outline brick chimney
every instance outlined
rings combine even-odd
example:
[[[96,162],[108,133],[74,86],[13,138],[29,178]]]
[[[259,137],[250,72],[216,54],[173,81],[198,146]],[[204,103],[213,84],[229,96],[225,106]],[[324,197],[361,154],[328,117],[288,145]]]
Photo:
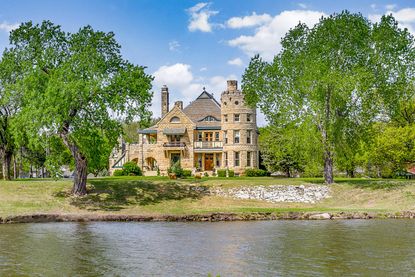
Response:
[[[169,93],[168,88],[165,84],[161,89],[161,117],[162,117],[169,112]]]
[[[183,110],[183,101],[176,101],[174,105],[180,108],[180,110]]]
[[[228,80],[227,83],[227,90],[230,91],[236,91],[237,89],[237,80]]]

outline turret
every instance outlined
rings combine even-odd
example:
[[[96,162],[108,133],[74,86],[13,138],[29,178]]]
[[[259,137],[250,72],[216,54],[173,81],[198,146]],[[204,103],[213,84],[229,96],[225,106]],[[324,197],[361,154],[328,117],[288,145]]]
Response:
[[[221,110],[222,128],[224,139],[223,151],[224,153],[224,167],[233,167],[236,172],[243,172],[246,167],[258,167],[258,149],[257,138],[256,115],[256,109],[250,107],[245,104],[244,95],[238,88],[237,80],[227,80],[227,88],[221,95]]]

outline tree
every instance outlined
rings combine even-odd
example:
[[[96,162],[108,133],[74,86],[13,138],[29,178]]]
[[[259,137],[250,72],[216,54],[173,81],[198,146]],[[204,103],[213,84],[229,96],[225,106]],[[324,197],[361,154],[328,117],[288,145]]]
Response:
[[[75,163],[74,185],[72,191],[76,195],[86,195],[86,187],[88,164],[100,164],[102,151],[110,152],[111,148],[115,146],[122,129],[121,120],[131,120],[135,117],[142,120],[150,115],[148,109],[152,96],[150,92],[152,77],[146,74],[144,67],[134,65],[123,59],[120,53],[120,46],[116,41],[113,32],[107,33],[93,30],[89,25],[72,34],[63,32],[60,27],[46,20],[42,24],[24,23],[18,28],[11,32],[10,44],[25,75],[20,84],[24,92],[22,110],[18,118],[18,124],[34,137],[46,132],[61,138],[64,144],[70,151]]]
[[[10,51],[5,51],[0,61],[0,156],[2,167],[3,179],[8,180],[10,179],[11,160],[15,149],[15,143],[12,128],[12,122],[19,110],[21,97],[15,85],[18,80],[20,72],[13,55]]]
[[[271,124],[294,124],[299,126],[306,121],[311,122],[319,132],[323,151],[324,172],[325,182],[329,184],[333,183],[333,166],[336,153],[341,153],[346,144],[359,144],[360,135],[380,116],[393,117],[398,109],[397,100],[411,99],[413,89],[407,90],[413,85],[414,71],[414,40],[407,30],[400,30],[392,16],[384,16],[380,23],[372,24],[360,14],[353,14],[346,11],[322,19],[311,30],[305,24],[299,24],[288,32],[281,42],[282,49],[270,63],[264,61],[258,56],[253,57],[243,76],[243,90],[250,105],[258,105],[267,117]]]

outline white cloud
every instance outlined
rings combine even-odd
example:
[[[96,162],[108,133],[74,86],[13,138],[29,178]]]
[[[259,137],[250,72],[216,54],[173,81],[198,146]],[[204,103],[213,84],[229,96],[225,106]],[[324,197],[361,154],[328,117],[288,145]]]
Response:
[[[229,60],[227,63],[230,65],[241,66],[243,65],[243,60],[242,62],[241,58],[234,58],[236,59]]]
[[[306,9],[307,7],[307,5],[303,3],[298,3],[298,6],[303,9]]]
[[[202,71],[207,71],[207,67],[203,67],[199,69],[201,70],[199,71],[204,72]]]
[[[4,22],[0,23],[0,30],[2,31],[9,32],[19,27],[20,24],[18,23],[11,24],[6,21],[2,21]]]
[[[226,23],[227,26],[234,29],[248,27],[258,26],[270,21],[271,21],[272,17],[268,14],[257,15],[254,11],[251,15],[243,17],[233,17],[229,19]]]
[[[388,10],[393,10],[398,6],[395,4],[389,4],[384,7]]]
[[[156,116],[160,116],[160,102],[161,104],[160,95],[160,90],[163,85],[167,85],[170,93],[170,107],[178,100],[183,101],[185,107],[187,105],[192,101],[203,91],[204,86],[208,92],[213,93],[219,102],[220,93],[226,89],[226,81],[230,79],[236,79],[236,75],[222,76],[215,76],[210,78],[196,77],[195,78],[191,70],[191,66],[187,64],[177,63],[172,65],[165,65],[160,67],[153,75],[155,78],[153,82],[154,94],[153,104],[151,109],[155,117]]]
[[[410,32],[415,35],[415,8],[403,8],[403,9],[395,11],[389,10],[384,13],[387,14],[392,14],[399,23],[400,27],[403,28],[407,28],[409,32]],[[379,22],[382,16],[382,14],[369,14],[368,18],[373,22]]]
[[[376,4],[371,4],[370,7],[374,10],[376,10],[377,6]]]
[[[174,40],[174,41],[169,42],[169,50],[173,52],[180,52],[179,49],[181,45],[180,44],[178,41]]]
[[[210,3],[201,2],[190,8],[186,10],[187,12],[190,16],[188,28],[191,32],[197,31],[206,32],[210,32],[212,31],[212,27],[213,25],[209,22],[209,18],[215,15],[219,12],[208,9],[210,8]]]
[[[269,22],[257,28],[254,35],[243,35],[229,41],[228,42],[229,46],[237,47],[244,51],[247,55],[252,56],[259,53],[264,59],[270,61],[281,49],[280,40],[289,30],[289,29],[294,27],[300,22],[304,23],[311,27],[318,22],[321,17],[325,15],[323,12],[306,10],[293,10],[291,11],[284,11],[277,15]]]

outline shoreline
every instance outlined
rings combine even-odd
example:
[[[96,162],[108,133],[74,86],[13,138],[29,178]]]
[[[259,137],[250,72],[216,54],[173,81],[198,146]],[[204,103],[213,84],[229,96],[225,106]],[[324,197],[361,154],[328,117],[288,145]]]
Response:
[[[111,214],[96,215],[94,214],[54,214],[43,213],[11,216],[0,217],[0,224],[37,223],[66,222],[208,222],[231,221],[253,221],[276,220],[337,220],[360,219],[415,219],[415,211],[402,211],[393,213],[391,212],[326,212],[279,212],[275,213],[267,212],[237,213],[216,213],[202,214],[180,215],[133,215]]]

